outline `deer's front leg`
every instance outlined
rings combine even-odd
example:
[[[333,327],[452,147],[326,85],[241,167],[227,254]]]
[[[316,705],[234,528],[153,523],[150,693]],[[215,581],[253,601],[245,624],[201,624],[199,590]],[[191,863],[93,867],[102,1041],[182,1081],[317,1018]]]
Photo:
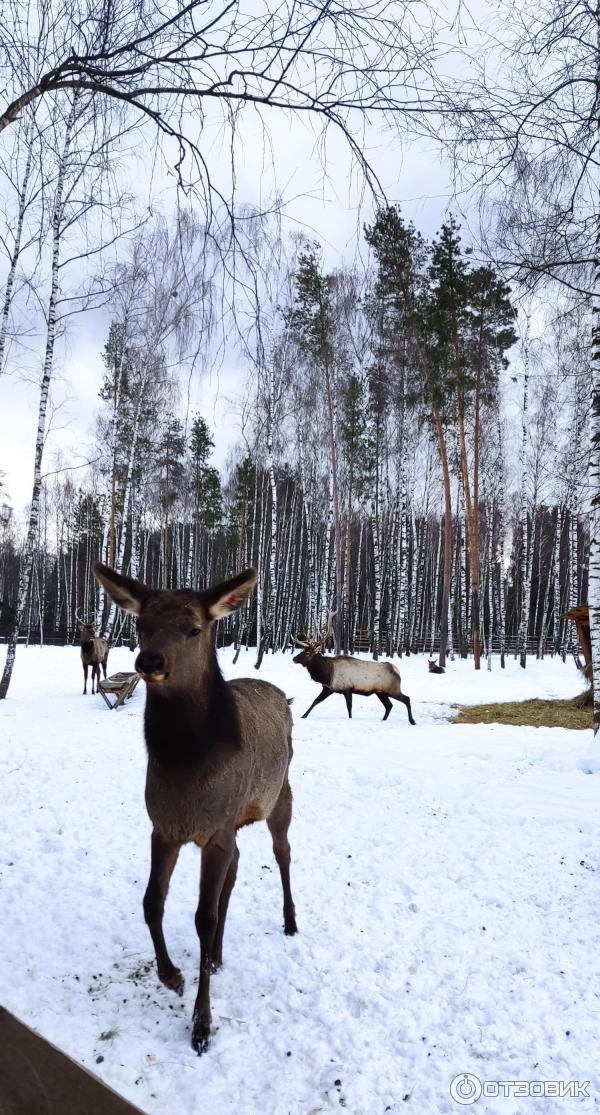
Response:
[[[84,665],[83,667],[84,673],[84,686],[83,695],[86,695],[87,691],[88,669],[88,665]]]
[[[151,871],[143,902],[145,919],[153,941],[157,965],[157,974],[164,985],[182,995],[184,987],[184,980],[180,970],[173,965],[167,950],[162,927],[165,902],[171,876],[178,858],[180,847],[178,843],[166,839],[154,830],[151,840]]]
[[[307,718],[312,709],[317,705],[332,695],[333,690],[323,687],[322,691],[315,699],[307,711],[303,714],[302,718]]]
[[[199,987],[193,1014],[192,1027],[192,1046],[199,1055],[208,1049],[211,1022],[210,999],[210,978],[214,947],[218,924],[219,902],[224,882],[234,854],[235,842],[235,834],[233,830],[216,834],[202,849],[200,896],[195,920],[201,948]]]

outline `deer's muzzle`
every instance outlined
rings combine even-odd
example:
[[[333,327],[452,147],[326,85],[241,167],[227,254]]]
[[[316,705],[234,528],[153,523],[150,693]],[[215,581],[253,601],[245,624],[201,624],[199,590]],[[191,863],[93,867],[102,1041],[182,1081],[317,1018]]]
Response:
[[[146,651],[142,651],[138,656],[135,663],[135,669],[146,682],[157,682],[164,681],[168,675],[164,655],[158,652]]]

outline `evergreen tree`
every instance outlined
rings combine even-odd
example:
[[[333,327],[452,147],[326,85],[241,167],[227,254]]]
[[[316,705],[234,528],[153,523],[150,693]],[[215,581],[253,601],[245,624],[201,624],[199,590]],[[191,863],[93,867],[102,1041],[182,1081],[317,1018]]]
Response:
[[[333,640],[337,651],[342,646],[341,629],[343,614],[341,511],[338,458],[337,402],[338,386],[336,371],[336,321],[334,299],[335,277],[323,273],[321,255],[318,245],[314,244],[299,254],[296,271],[294,304],[287,316],[287,321],[299,349],[308,360],[319,379],[324,394],[327,437],[329,452],[330,517],[333,524],[333,540],[335,576],[332,591],[326,594],[326,605],[334,604]]]
[[[171,511],[182,491],[184,475],[184,461],[185,439],[182,424],[177,418],[169,418],[164,427],[159,441],[156,462],[158,477],[158,494],[163,536],[162,571],[162,588],[168,588],[171,584],[171,567],[169,543],[169,531]]]
[[[471,631],[475,668],[480,669],[481,594],[479,503],[479,458],[482,401],[493,398],[497,389],[498,373],[505,360],[505,351],[515,340],[513,325],[515,313],[510,303],[507,287],[489,266],[471,272],[462,250],[458,224],[451,218],[443,226],[432,248],[429,275],[431,286],[428,304],[431,360],[434,373],[434,393],[440,413],[449,416],[452,409],[458,442],[460,475],[465,502],[470,566],[471,608]],[[473,417],[472,471],[467,440],[467,419]]]

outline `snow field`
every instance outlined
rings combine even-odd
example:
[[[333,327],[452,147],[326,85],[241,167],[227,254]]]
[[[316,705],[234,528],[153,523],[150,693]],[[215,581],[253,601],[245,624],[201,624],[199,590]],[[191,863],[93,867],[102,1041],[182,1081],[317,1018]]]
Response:
[[[411,1111],[424,1115],[459,1111],[448,1090],[455,1074],[471,1071],[482,1080],[590,1080],[590,1099],[481,1099],[471,1110],[520,1114],[596,1110],[600,1099],[598,1062],[600,919],[600,763],[588,732],[447,724],[448,704],[573,695],[582,687],[574,665],[548,660],[475,674],[471,663],[455,662],[444,676],[428,675],[426,656],[398,663],[418,726],[410,728],[404,707],[396,703],[386,724],[377,699],[354,698],[353,721],[348,721],[343,696],[334,696],[300,719],[319,689],[289,655],[266,657],[259,675],[294,696],[292,882],[300,932],[294,939],[283,936],[281,886],[265,824],[242,830],[240,868],[227,922],[223,970],[211,980],[214,1034],[210,1052],[198,1059],[188,1044],[199,957],[194,921],[199,869],[198,850],[183,848],[166,905],[165,932],[170,953],[187,978],[183,1000],[159,985],[141,904],[149,866],[149,822],[144,808],[143,685],[124,709],[110,714],[100,697],[83,697],[79,650],[72,648],[19,649],[11,691],[0,707],[2,811],[0,819],[0,879],[4,946],[0,959],[0,1001],[150,1114],[305,1115],[344,1110],[361,1115]],[[220,655],[226,676],[254,675],[252,653],[242,654],[235,668],[228,650]],[[112,650],[108,670],[133,668],[130,651]]]

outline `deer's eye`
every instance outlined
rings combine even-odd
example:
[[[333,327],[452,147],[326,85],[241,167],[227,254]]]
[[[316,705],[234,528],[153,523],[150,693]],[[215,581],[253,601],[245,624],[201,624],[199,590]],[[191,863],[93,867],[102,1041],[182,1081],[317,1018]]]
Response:
[[[188,638],[190,638],[197,637],[201,632],[201,628],[199,627],[194,627],[188,634]]]

